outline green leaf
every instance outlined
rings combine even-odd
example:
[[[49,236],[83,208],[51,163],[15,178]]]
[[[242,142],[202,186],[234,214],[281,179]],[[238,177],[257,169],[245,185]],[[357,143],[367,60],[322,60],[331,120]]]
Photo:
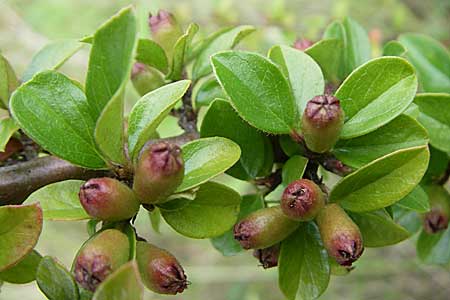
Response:
[[[434,234],[429,234],[424,231],[420,233],[417,243],[417,255],[424,263],[429,264],[437,264],[442,265],[450,263],[450,227],[443,232],[438,233]]]
[[[7,108],[8,106],[10,96],[14,90],[18,87],[20,83],[17,78],[17,77],[8,60],[0,54],[0,108]]]
[[[345,164],[355,168],[359,168],[378,158],[398,150],[423,145],[427,145],[428,141],[428,136],[426,131],[419,123],[409,116],[404,115],[400,115],[389,123],[368,134],[356,138],[345,140],[340,140],[334,147],[333,152],[339,160]]]
[[[77,165],[95,169],[104,168],[106,164],[96,150],[93,138],[95,123],[90,114],[90,109],[82,90],[68,78],[61,74],[53,71],[46,71],[39,74],[16,90],[11,99],[11,112],[18,125],[35,141],[45,149],[54,154]]]
[[[375,130],[391,121],[405,110],[413,100],[415,94],[417,89],[417,80],[413,68],[405,59],[397,57],[381,57],[370,61],[357,69],[345,80],[336,93],[336,97],[339,99],[345,114],[346,120],[341,134],[341,138],[346,139],[360,136]]]
[[[157,127],[186,92],[190,84],[190,80],[183,80],[166,85],[143,96],[134,106],[130,114],[128,124],[128,150],[132,159],[135,160],[142,147],[155,132]]]
[[[289,84],[279,68],[264,57],[255,53],[232,51],[228,51],[215,54],[212,58],[212,63],[216,77],[227,94],[229,96],[234,107],[242,118],[255,127],[266,132],[278,134],[289,133],[299,126],[299,116],[296,106]]]
[[[37,270],[36,280],[40,290],[46,295],[49,300],[75,300],[79,299],[79,295],[78,288],[73,277],[66,269],[66,268],[50,256],[42,258]]]
[[[0,152],[6,151],[5,150],[5,148],[12,135],[16,132],[19,128],[14,121],[14,120],[9,117],[1,118],[0,116]]]
[[[351,213],[350,216],[358,226],[362,235],[365,248],[366,247],[382,247],[396,244],[408,238],[410,234],[407,230],[395,223],[385,210],[379,210],[365,213]]]
[[[406,49],[400,42],[396,41],[390,41],[384,45],[383,50],[383,56],[405,56],[405,55],[407,51]]]
[[[36,74],[46,70],[57,70],[61,66],[71,57],[79,50],[83,47],[83,43],[81,43],[77,40],[70,39],[68,40],[62,40],[54,41],[44,46],[39,52],[34,55],[30,64],[29,64],[22,77],[22,81],[25,82],[31,79]]]
[[[431,146],[429,146],[430,152],[430,160],[428,168],[423,180],[423,181],[427,181],[429,182],[434,181],[438,178],[443,175],[445,171],[449,162],[450,162],[450,155],[437,149]]]
[[[112,274],[103,282],[99,286],[96,291],[94,295],[93,300],[123,300],[125,299],[142,300],[144,295],[144,290],[143,285],[141,281],[138,269],[135,260],[123,265]]]
[[[443,92],[450,93],[450,55],[447,49],[437,41],[425,35],[409,33],[410,34],[404,34],[399,37],[399,41],[406,47],[407,51],[406,56],[416,69],[422,89],[426,92]]]
[[[429,152],[427,146],[422,146],[399,150],[376,160],[342,179],[332,190],[330,196],[330,201],[340,203],[345,209],[356,212],[364,212],[379,209],[390,205],[398,201],[411,192],[420,181],[426,170],[429,159]]]
[[[215,237],[221,235],[233,226],[237,221],[241,199],[240,195],[232,189],[224,185],[213,182],[207,182],[200,187],[194,200],[189,202],[189,204],[178,210],[172,211],[161,210],[162,215],[166,222],[175,230],[181,234],[189,237],[198,239]]]
[[[161,233],[160,229],[161,221],[161,215],[160,210],[158,207],[154,207],[156,208],[152,210],[154,211],[148,212],[148,214],[152,229],[157,233]]]
[[[270,156],[266,157],[264,149],[268,138],[262,132],[258,131],[240,118],[228,101],[217,99],[210,106],[202,122],[201,129],[201,137],[209,137],[218,136],[227,138],[237,143],[241,149],[241,153],[240,160],[231,168],[226,172],[230,175],[243,180],[253,179],[258,176],[265,166],[265,161],[270,159],[270,164],[273,164],[273,152],[269,151]]]
[[[402,199],[395,204],[401,207],[419,212],[424,213],[429,211],[430,209],[429,201],[427,193],[426,193],[422,187],[418,186],[416,186],[411,192]]]
[[[301,223],[299,229],[282,242],[280,251],[278,272],[279,274],[279,286],[283,293],[289,300],[300,299],[308,300],[318,298],[326,289],[329,283],[330,275],[330,270],[327,253],[323,246],[317,225],[312,222]]]
[[[225,256],[233,256],[243,251],[243,249],[239,243],[234,239],[233,227],[223,234],[212,239],[211,240],[213,246],[220,252]],[[264,202],[260,195],[253,194],[255,195],[243,195],[241,203],[238,217],[238,221],[241,220],[251,213],[264,207]]]
[[[153,41],[149,39],[140,39],[138,43],[136,56],[136,60],[147,65],[155,68],[159,70],[164,73],[167,73],[168,69],[168,60],[166,54],[164,50],[160,45]]]
[[[193,104],[196,109],[202,106],[207,106],[213,101],[217,98],[221,98],[222,99],[226,97],[220,85],[214,77],[213,78],[209,78],[205,80],[200,80],[194,87],[192,94]]]
[[[241,153],[239,146],[231,140],[220,137],[212,137],[210,138],[202,138],[183,145],[182,150],[185,166],[185,172],[183,181],[176,191],[177,192],[186,191],[199,185],[226,171],[238,161]]]
[[[27,255],[30,253],[36,244],[40,235],[42,228],[42,211],[38,203],[33,205],[10,205],[0,207],[0,223],[2,226],[0,232],[0,272],[13,266],[23,259]]]
[[[304,173],[305,172],[308,161],[308,159],[302,156],[296,155],[290,158],[284,165],[282,169],[282,181],[285,186],[294,181],[302,178]]]
[[[70,220],[81,220],[90,218],[81,205],[78,195],[80,188],[84,181],[78,180],[67,180],[47,185],[31,194],[24,203],[29,204],[39,202],[42,208],[44,220],[63,220],[67,221]]]
[[[445,152],[450,152],[450,94],[418,94],[414,101],[419,107],[420,113],[418,119],[420,123],[422,123],[429,133],[430,139],[430,144],[434,147]]]
[[[12,267],[4,271],[0,272],[0,281],[3,281],[16,284],[23,284],[31,282],[36,279],[36,271],[42,257],[37,251],[33,250],[33,251],[23,258],[19,263]]]
[[[210,57],[214,54],[220,51],[227,50],[234,48],[241,40],[251,33],[255,31],[255,29],[253,26],[243,25],[223,30],[219,33],[214,33],[212,38],[208,41],[208,43],[198,55],[194,64],[192,74],[194,80],[207,75],[213,71],[210,64]]]
[[[319,65],[309,56],[302,51],[286,46],[275,46],[269,50],[269,58],[279,66],[289,81],[292,89],[299,114],[303,114],[306,106],[307,102],[317,95],[322,95],[324,92],[325,82]]]
[[[401,207],[396,204],[392,206],[394,217],[395,222],[407,230],[412,235],[419,231],[422,227],[422,221],[421,217],[418,212],[410,210],[405,209]]]
[[[185,59],[187,55],[187,52],[193,38],[197,32],[199,28],[197,24],[193,23],[189,25],[189,26],[185,34],[180,37],[177,41],[174,47],[173,57],[172,60],[171,67],[168,74],[166,78],[170,80],[181,80],[183,71]]]
[[[305,50],[304,52],[314,59],[320,67],[325,79],[335,84],[339,83],[339,78],[340,58],[342,54],[343,48],[343,44],[341,40],[337,39],[323,39]]]

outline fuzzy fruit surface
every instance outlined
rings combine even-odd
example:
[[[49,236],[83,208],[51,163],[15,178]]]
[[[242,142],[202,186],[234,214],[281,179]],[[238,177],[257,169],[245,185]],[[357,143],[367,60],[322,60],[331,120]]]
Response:
[[[131,77],[132,82],[134,87],[138,93],[142,96],[164,85],[165,81],[163,76],[160,72],[153,68],[149,67],[142,63],[137,62],[133,66]]]
[[[91,179],[81,186],[79,194],[80,203],[89,215],[94,218],[105,221],[118,221],[131,218],[136,215],[140,207],[140,203],[132,190],[125,184],[113,178],[96,178]]]
[[[344,113],[337,98],[331,95],[319,95],[308,101],[302,117],[302,131],[306,145],[312,151],[319,153],[323,153],[329,151],[335,144],[339,138],[344,122]]]
[[[152,34],[152,39],[155,41],[164,49],[169,60],[170,61],[173,55],[173,49],[178,39],[182,36],[183,32],[181,27],[174,16],[169,12],[164,10],[160,10],[157,15],[150,15],[148,21],[149,26]]]
[[[234,237],[244,249],[260,249],[267,248],[280,242],[283,240],[299,227],[299,222],[294,221],[286,216],[282,211],[281,206],[274,206],[276,207],[264,208],[253,212],[234,226]]]
[[[129,260],[130,248],[128,237],[120,231],[115,229],[107,229],[95,235],[85,243],[79,251],[75,259],[73,268],[75,280],[84,288],[91,291],[95,291],[99,284],[105,280],[108,276],[123,264]]]
[[[154,292],[161,294],[167,294],[174,295],[183,292],[187,287],[188,282],[183,269],[175,257],[168,252],[149,243],[138,240],[136,248],[136,256],[140,273],[145,286]]]
[[[338,204],[333,203],[325,206],[320,212],[316,219],[324,245],[329,255],[337,261],[340,265],[349,266],[360,257],[364,249],[361,232],[358,227]]]
[[[143,150],[139,158],[135,171],[133,188],[141,202],[145,204],[154,204],[164,202],[176,189],[182,182],[184,175],[184,163],[180,148],[176,145],[165,142],[161,142],[151,145]]]
[[[307,179],[300,179],[295,181],[294,181],[287,186],[283,193],[281,201],[281,208],[285,215],[294,220],[301,221],[309,221],[315,218],[318,213],[325,206],[325,197],[319,186],[312,181]]]
[[[430,234],[438,233],[448,228],[449,219],[450,211],[450,196],[446,189],[439,185],[426,186],[425,190],[429,197],[430,207],[430,211],[423,215],[423,227],[426,232]]]
[[[270,247],[262,249],[258,249],[254,250],[253,255],[256,259],[257,258],[263,268],[266,269],[270,268],[275,267],[278,265],[278,261],[280,250],[280,244],[277,244]]]

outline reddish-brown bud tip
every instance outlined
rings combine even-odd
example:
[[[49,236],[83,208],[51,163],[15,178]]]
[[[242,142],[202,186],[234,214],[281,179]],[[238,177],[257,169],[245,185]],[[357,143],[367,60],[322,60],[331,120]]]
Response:
[[[22,144],[19,140],[15,138],[11,138],[8,142],[5,147],[5,150],[2,152],[0,152],[0,162],[7,160],[9,158],[16,153],[22,150],[23,149],[23,145]]]
[[[442,231],[448,228],[449,219],[450,215],[450,195],[444,187],[440,185],[432,184],[434,185],[426,186],[424,187],[429,197],[430,211],[423,215],[423,225],[425,232],[430,234],[434,234]]]
[[[296,49],[303,51],[312,46],[313,44],[313,42],[307,39],[298,38],[294,43],[293,46]]]
[[[336,119],[340,118],[342,113],[339,100],[335,97],[331,95],[319,95],[308,101],[305,111],[305,116],[318,127],[326,127],[332,121]]]
[[[181,27],[174,16],[170,13],[164,10],[160,10],[157,15],[150,15],[148,21],[151,31],[153,40],[157,42],[165,51],[168,58],[172,58],[174,46],[183,33]]]
[[[314,183],[313,181],[305,179],[300,179],[289,184],[284,191],[281,200],[281,207],[285,215],[294,220],[303,221],[308,221],[313,219],[325,205],[324,195],[319,186]]]
[[[362,245],[362,239],[356,238],[352,235],[341,234],[341,235],[335,237],[332,241],[333,256],[340,265],[345,266],[351,266],[354,261],[355,261],[362,255],[364,248]]]
[[[447,229],[448,227],[449,220],[448,215],[445,214],[438,210],[431,210],[431,211],[425,214],[424,219],[423,226],[425,231],[430,234],[434,234],[442,231]]]
[[[155,15],[150,14],[148,19],[148,23],[152,32],[156,32],[157,31],[163,26],[167,26],[173,23],[174,18],[172,14],[165,10],[159,10],[157,14]]]
[[[145,64],[137,62],[133,65],[131,75],[131,79],[134,79],[139,75],[147,71],[148,67]]]
[[[76,261],[74,272],[75,280],[86,289],[94,292],[98,285],[105,280],[108,275],[112,273],[112,268],[110,262],[106,256],[102,255],[93,255],[89,257],[83,256],[85,255],[80,255]]]
[[[258,259],[264,269],[275,267],[278,265],[278,259],[280,251],[280,244],[275,245],[268,248],[254,250],[253,255],[254,257]]]

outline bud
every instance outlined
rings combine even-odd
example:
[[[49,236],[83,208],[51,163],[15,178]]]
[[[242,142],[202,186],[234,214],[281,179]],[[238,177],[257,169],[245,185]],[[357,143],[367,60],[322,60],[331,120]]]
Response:
[[[128,261],[130,253],[130,246],[128,238],[125,234],[118,230],[114,229],[107,229],[96,234],[84,244],[78,253],[73,265],[75,280],[84,288],[94,292],[98,285],[102,282],[112,273],[123,264]]]
[[[131,78],[133,85],[138,93],[142,96],[164,85],[164,78],[162,74],[157,70],[146,65],[138,62],[133,65],[132,73]]]
[[[174,295],[182,292],[187,288],[188,282],[183,269],[177,260],[172,254],[149,243],[141,241],[138,241],[136,247],[136,257],[143,283],[151,290],[157,293]]]
[[[93,218],[105,221],[118,221],[131,218],[136,215],[140,207],[140,203],[132,190],[125,184],[115,179],[106,177],[104,178],[99,178],[91,179],[81,186],[79,194],[79,198],[82,205],[86,212]]]
[[[339,138],[340,133],[343,126],[344,118],[344,113],[337,98],[331,95],[319,95],[321,96],[316,96],[307,103],[302,119],[302,130],[307,147],[314,152],[321,153],[328,151],[332,148]]]
[[[294,43],[293,46],[296,49],[303,51],[312,46],[313,44],[313,42],[307,39],[298,38]]]
[[[338,264],[334,258],[329,257],[330,274],[336,276],[344,276],[349,274],[355,267],[351,266],[345,266]]]
[[[274,206],[276,207],[264,208],[253,212],[234,226],[234,237],[241,245],[245,249],[260,249],[267,248],[280,242],[296,230],[299,225],[299,223],[292,220],[283,214],[280,206]]]
[[[338,204],[333,203],[324,207],[319,214],[316,219],[324,245],[329,255],[337,261],[340,265],[349,266],[360,257],[364,249],[363,246],[362,237],[358,227]]]
[[[164,142],[160,142],[155,144],[151,144],[148,148],[144,148],[139,157],[135,171],[133,188],[141,202],[145,204],[163,203],[176,189],[182,182],[184,175],[184,164],[180,149],[177,145]]]
[[[184,34],[181,27],[174,16],[170,13],[164,10],[159,10],[158,14],[154,16],[150,15],[148,20],[152,35],[153,40],[157,42],[165,51],[168,58],[170,59],[173,55],[173,50],[174,46],[179,38]]]
[[[423,215],[423,226],[425,231],[430,234],[434,234],[442,231],[447,229],[449,221],[450,207],[450,197],[449,193],[445,189],[445,188],[439,185],[433,185],[425,188],[426,191],[429,197],[430,207],[430,211]]]
[[[281,200],[281,207],[284,214],[290,218],[297,221],[309,221],[313,219],[325,205],[325,197],[319,186],[312,181],[307,179],[300,179],[289,184],[284,191]]]
[[[277,244],[270,247],[262,249],[258,249],[254,250],[253,255],[254,257],[258,259],[264,269],[275,267],[278,265],[278,259],[280,251],[280,244]]]

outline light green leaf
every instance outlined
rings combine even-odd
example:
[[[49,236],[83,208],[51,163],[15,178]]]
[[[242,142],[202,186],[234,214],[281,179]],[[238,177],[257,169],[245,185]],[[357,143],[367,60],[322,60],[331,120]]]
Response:
[[[42,257],[37,251],[33,250],[33,251],[23,258],[19,263],[12,267],[4,271],[0,272],[0,281],[3,281],[16,284],[23,284],[31,282],[36,279],[36,271]]]
[[[157,233],[161,233],[160,231],[161,219],[161,215],[160,211],[158,207],[155,207],[154,211],[148,212],[148,214],[152,229]]]
[[[202,138],[183,145],[182,150],[185,166],[185,174],[182,184],[177,188],[176,192],[181,192],[193,188],[226,171],[238,161],[241,153],[239,146],[231,140],[220,137],[212,137],[210,138]]]
[[[19,128],[16,124],[12,118],[6,117],[4,118],[0,117],[0,152],[6,151],[5,150],[5,148],[12,135],[16,132]]]
[[[400,42],[396,41],[391,41],[387,43],[386,43],[383,48],[383,56],[405,56],[405,55],[407,51],[406,49]]]
[[[11,113],[18,125],[35,141],[45,149],[59,157],[78,165],[90,168],[105,168],[105,163],[97,151],[93,139],[95,123],[90,114],[91,109],[82,90],[69,79],[63,75],[53,71],[46,71],[39,74],[15,91],[11,99]]]
[[[0,54],[0,108],[7,108],[8,106],[10,96],[14,90],[18,87],[20,83],[13,69],[7,59]]]
[[[275,46],[269,50],[269,58],[279,66],[289,81],[293,92],[298,111],[300,115],[304,112],[307,102],[315,96],[323,94],[325,85],[324,79],[319,65],[309,56],[303,52],[288,46]]]
[[[417,255],[424,263],[429,264],[435,264],[442,265],[450,263],[450,227],[443,232],[438,233],[434,234],[429,234],[424,231],[420,233],[417,243]]]
[[[370,61],[357,69],[345,80],[336,93],[336,97],[340,100],[344,111],[346,120],[341,134],[341,138],[345,139],[357,137],[368,133],[388,123],[404,111],[412,101],[417,89],[417,79],[413,68],[405,59],[397,57],[381,57]]]
[[[155,68],[159,70],[165,74],[168,70],[168,60],[166,54],[161,46],[155,42],[149,39],[140,39],[138,43],[136,56],[136,60],[147,65]]]
[[[336,84],[339,82],[339,77],[340,59],[342,54],[343,48],[343,44],[341,40],[337,39],[323,39],[305,50],[304,52],[314,59],[316,63],[320,66],[322,72],[326,80]]]
[[[0,207],[0,223],[2,226],[0,232],[0,272],[1,272],[15,265],[31,252],[38,240],[42,229],[42,211],[38,203],[33,205],[12,205]]]
[[[280,251],[278,272],[279,274],[279,286],[283,293],[289,300],[300,299],[306,300],[318,298],[326,289],[329,283],[330,275],[330,269],[327,253],[323,246],[317,225],[312,222],[302,223],[299,228],[285,240],[282,242]]]
[[[418,186],[416,186],[411,192],[402,199],[395,204],[401,207],[419,212],[424,213],[429,211],[430,210],[430,206],[428,196],[427,194],[422,187]]]
[[[218,80],[229,97],[234,107],[242,118],[255,127],[266,132],[278,134],[289,133],[299,126],[299,115],[289,84],[279,68],[264,57],[255,53],[232,51],[227,51],[216,54],[212,57],[212,62],[215,73]]]
[[[84,181],[78,180],[67,180],[48,185],[36,191],[30,195],[24,203],[25,204],[30,204],[38,202],[40,203],[43,213],[44,220],[81,220],[90,218],[81,205],[78,195],[80,188]]]
[[[339,160],[345,164],[355,168],[358,168],[378,158],[398,150],[417,146],[426,145],[428,142],[428,136],[426,131],[419,123],[409,116],[401,115],[396,118],[387,124],[368,134],[356,138],[345,140],[340,140],[334,147],[333,152]]]
[[[157,127],[186,92],[190,84],[190,80],[183,80],[166,85],[143,96],[135,105],[130,113],[128,127],[128,150],[133,160],[137,159],[137,156],[142,147],[155,132]]]
[[[63,40],[54,41],[48,44],[42,48],[39,52],[34,55],[30,64],[29,64],[22,77],[22,81],[25,82],[29,80],[36,74],[46,70],[56,70],[78,51],[83,47],[83,43],[73,39]]]
[[[161,210],[162,215],[166,222],[175,230],[181,234],[193,238],[210,238],[218,236],[224,233],[232,227],[237,220],[241,201],[241,197],[236,191],[221,184],[213,182],[207,182],[200,187],[194,200],[189,202],[189,204],[178,210],[170,211]]]
[[[195,85],[192,93],[193,105],[196,110],[202,106],[207,106],[213,101],[218,98],[222,99],[226,98],[226,96],[222,89],[220,85],[214,77],[210,78],[203,78],[206,80],[201,80]]]
[[[356,212],[364,212],[379,209],[390,205],[398,201],[411,192],[420,181],[426,170],[429,159],[429,154],[428,147],[424,146],[399,150],[376,160],[342,179],[332,190],[330,196],[330,201],[340,203],[345,209]]]
[[[418,121],[424,125],[428,132],[430,137],[430,144],[434,147],[445,152],[450,152],[450,94],[430,94],[421,94],[417,95],[414,101],[419,107],[420,113],[418,119]]]

